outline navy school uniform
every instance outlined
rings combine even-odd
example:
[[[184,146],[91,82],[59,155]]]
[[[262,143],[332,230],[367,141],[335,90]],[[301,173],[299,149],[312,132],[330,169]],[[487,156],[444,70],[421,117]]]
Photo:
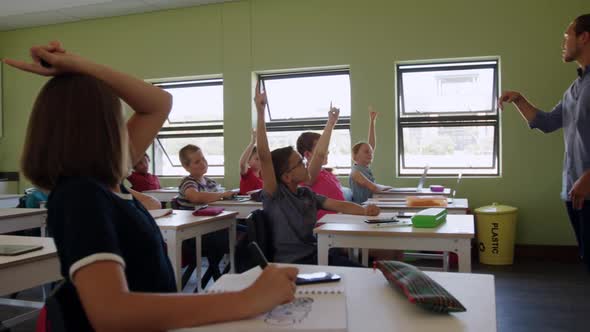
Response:
[[[97,261],[115,261],[123,267],[129,290],[133,292],[171,293],[177,291],[172,266],[165,251],[163,238],[159,229],[153,218],[138,201],[134,199],[125,189],[123,194],[114,193],[104,185],[91,178],[85,177],[62,177],[50,194],[47,205],[48,209],[47,227],[56,244],[61,268],[61,273],[66,281],[68,303],[80,304],[71,280],[72,275],[81,268]],[[69,330],[81,331],[92,330],[83,311],[75,306],[63,308]]]

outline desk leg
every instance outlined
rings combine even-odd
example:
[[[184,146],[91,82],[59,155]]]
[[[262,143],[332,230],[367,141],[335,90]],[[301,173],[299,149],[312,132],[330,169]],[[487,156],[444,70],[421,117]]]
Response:
[[[456,241],[458,258],[458,272],[471,273],[471,239],[461,239]]]
[[[229,244],[230,264],[230,273],[235,273],[235,258],[236,236],[236,226],[237,220],[234,218],[231,223],[229,229],[228,234],[229,232]]]
[[[177,234],[173,231],[167,230],[162,232],[167,246],[167,253],[174,270],[176,283],[177,291],[181,291],[181,245],[181,241],[177,241]]]
[[[42,218],[41,226],[40,229],[41,237],[46,237],[48,236],[47,231],[47,227],[46,229],[47,223],[46,224],[47,217],[45,214]]]
[[[443,270],[444,272],[448,272],[449,270],[449,252],[445,251],[443,254]]]
[[[201,284],[202,272],[202,235],[198,234],[196,237],[196,273],[197,287],[197,291],[200,293],[202,290]],[[208,263],[211,264],[211,262]],[[208,267],[211,268],[211,266]]]
[[[362,259],[361,260],[362,265],[368,267],[369,261],[369,249],[365,248],[361,248],[360,250],[361,250]]]
[[[318,265],[328,265],[328,257],[330,237],[329,235],[319,234],[318,235]]]

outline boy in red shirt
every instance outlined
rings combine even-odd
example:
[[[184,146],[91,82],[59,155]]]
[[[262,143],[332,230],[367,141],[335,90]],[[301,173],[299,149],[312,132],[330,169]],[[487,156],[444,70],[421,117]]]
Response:
[[[260,189],[262,189],[263,183],[260,173],[260,162],[256,148],[256,131],[253,129],[250,143],[245,149],[240,158],[240,195],[246,195],[250,191]]]
[[[134,171],[132,173],[127,179],[131,184],[131,189],[140,192],[148,190],[155,190],[161,188],[159,180],[157,176],[152,174],[148,173],[148,167],[150,160],[148,155],[144,153],[144,157],[133,167]]]

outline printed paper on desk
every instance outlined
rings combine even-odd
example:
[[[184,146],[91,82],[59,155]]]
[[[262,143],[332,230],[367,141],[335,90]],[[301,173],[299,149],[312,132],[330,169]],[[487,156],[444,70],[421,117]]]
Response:
[[[396,212],[383,212],[376,216],[368,216],[366,219],[370,221],[376,221],[388,219],[396,219],[398,215],[398,213]]]
[[[157,209],[153,210],[150,210],[148,211],[153,218],[155,219],[163,217],[169,215],[173,213],[173,210],[171,209]]]
[[[301,286],[297,286],[296,297],[293,302],[278,306],[269,312],[247,320],[215,324],[191,329],[191,331],[253,331],[315,331],[336,332],[347,331],[346,298],[344,292],[344,287],[342,281],[331,285],[321,284]],[[206,292],[210,293],[236,291],[246,288],[255,281],[259,273],[243,275],[224,275]]]

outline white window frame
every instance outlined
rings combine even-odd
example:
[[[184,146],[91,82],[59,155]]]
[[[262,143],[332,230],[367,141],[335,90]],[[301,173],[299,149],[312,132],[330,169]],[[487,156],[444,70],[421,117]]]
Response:
[[[271,107],[272,101],[272,96],[268,95],[269,101],[266,108],[267,115],[266,124],[267,132],[278,132],[285,131],[289,132],[302,131],[317,131],[321,134],[327,122],[327,116],[323,117],[303,118],[291,119],[287,120],[283,119],[272,119]],[[264,91],[266,91],[265,84],[265,80],[270,80],[286,78],[307,77],[347,74],[350,78],[350,71],[348,68],[336,67],[335,68],[314,70],[287,71],[258,73],[257,77]],[[350,137],[350,116],[340,116],[338,121],[333,130],[347,130]],[[349,175],[351,168],[350,164],[346,166],[334,166],[333,169],[338,176]],[[296,142],[293,142],[293,146],[296,150]]]
[[[402,177],[413,177],[418,176],[423,172],[424,166],[409,167],[405,166],[403,128],[426,128],[473,127],[490,126],[494,128],[492,165],[488,167],[445,167],[429,164],[430,174],[437,176],[455,176],[460,173],[465,176],[488,177],[500,176],[501,172],[500,154],[500,114],[498,110],[496,101],[498,97],[499,85],[499,70],[500,64],[498,58],[458,59],[442,61],[428,61],[402,62],[396,64],[396,79],[397,87],[396,91],[397,111],[396,117],[397,125],[397,176]],[[404,108],[402,73],[407,72],[421,72],[445,70],[449,71],[456,70],[473,69],[490,68],[494,70],[491,109],[487,109],[480,112],[466,112],[458,111],[454,112],[426,113],[406,112]]]
[[[219,137],[224,137],[223,114],[221,121],[192,121],[186,124],[178,123],[175,124],[169,120],[167,121],[173,125],[162,127],[159,132],[150,148],[151,154],[151,163],[150,167],[157,173],[158,168],[156,154],[156,145],[158,145],[168,162],[175,167],[182,167],[182,165],[173,162],[161,141],[162,139],[177,138]],[[214,76],[184,77],[161,79],[152,79],[146,81],[164,89],[178,87],[192,87],[218,85],[223,88],[223,78],[216,75]],[[216,174],[211,176],[216,177],[224,177],[224,162],[220,164],[209,164],[209,167],[218,167],[222,169],[222,174]],[[171,174],[155,174],[159,177],[178,177],[182,175]],[[224,159],[225,161],[225,150],[224,152]]]

